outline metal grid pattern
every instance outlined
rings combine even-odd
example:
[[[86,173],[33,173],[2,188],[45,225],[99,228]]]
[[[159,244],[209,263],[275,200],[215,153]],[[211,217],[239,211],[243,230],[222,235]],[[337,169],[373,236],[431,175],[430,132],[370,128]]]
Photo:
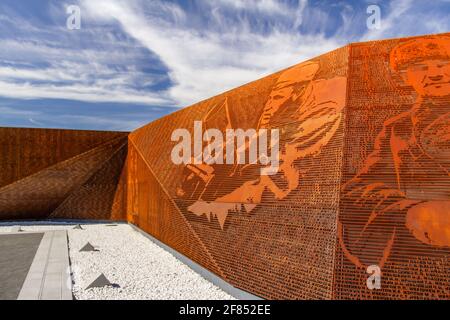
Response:
[[[0,175],[0,219],[34,219],[59,218],[104,219],[124,220],[126,216],[126,209],[124,204],[126,192],[124,188],[126,184],[123,168],[127,150],[127,133],[115,132],[83,131],[48,129],[4,128],[0,128],[1,151],[0,164],[2,168]]]
[[[360,298],[375,299],[450,299],[450,281],[445,274],[450,268],[450,137],[450,35],[443,35],[381,41],[351,45],[348,93],[350,98],[346,109],[346,141],[344,151],[343,177],[340,200],[339,228],[335,277],[335,297],[342,299]],[[381,290],[369,290],[364,284],[368,276],[366,267],[374,264],[381,268]]]
[[[333,258],[335,252],[341,158],[343,145],[343,113],[346,95],[348,48],[343,48],[200,103],[158,120],[130,134],[130,158],[135,154],[147,166],[133,169],[130,162],[128,197],[131,205],[131,220],[141,228],[167,244],[171,236],[186,237],[199,243],[193,248],[186,242],[177,245],[177,250],[216,273],[233,285],[265,298],[279,298],[328,299],[332,297]],[[171,139],[172,130],[185,127],[192,133],[195,120],[202,121],[204,128],[215,128],[225,132],[225,128],[278,128],[282,132],[280,140],[284,171],[264,181],[259,174],[259,166],[212,165],[208,168],[173,165],[170,156],[174,144]],[[183,233],[161,235],[160,227],[174,225],[175,216],[188,226]],[[198,169],[214,172],[207,184],[203,183],[201,177],[192,174]],[[205,203],[213,207],[205,211],[192,209]],[[199,249],[209,257],[195,258],[192,254]],[[279,187],[269,189],[270,180]],[[147,178],[150,169],[155,179]],[[153,189],[164,190],[155,194]],[[298,131],[304,131],[305,135],[298,135]],[[244,193],[251,197],[239,197]],[[259,186],[253,190],[251,184]]]
[[[56,217],[114,219],[126,219],[235,286],[259,296],[273,299],[450,299],[450,283],[447,275],[450,263],[450,34],[437,35],[352,44],[204,101],[155,121],[131,133],[127,138],[128,134],[4,128],[0,129],[0,167],[0,218],[7,219]],[[261,165],[230,165],[226,164],[174,165],[170,156],[175,143],[170,140],[174,129],[185,128],[193,135],[194,121],[201,121],[204,129],[214,128],[224,133],[226,129],[280,129],[281,165],[276,176],[260,176]],[[381,268],[381,289],[368,290],[366,267],[375,265]]]

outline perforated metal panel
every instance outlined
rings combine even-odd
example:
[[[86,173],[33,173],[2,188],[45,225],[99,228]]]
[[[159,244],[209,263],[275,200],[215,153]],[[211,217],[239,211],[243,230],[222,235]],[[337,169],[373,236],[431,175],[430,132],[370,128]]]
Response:
[[[352,44],[204,101],[155,121],[131,133],[126,142],[126,134],[18,129],[0,129],[1,148],[0,201],[0,218],[40,218],[49,217],[115,219],[126,218],[156,238],[205,267],[233,285],[259,296],[274,299],[450,299],[450,258],[450,34]],[[174,164],[170,157],[174,145],[171,136],[174,130],[184,128],[193,136],[194,121],[200,121],[204,129],[217,129],[224,134],[227,129],[279,129],[281,165],[275,175],[261,176],[262,164]],[[368,266],[378,266],[381,271],[381,288],[372,290],[367,287]]]
[[[127,133],[113,132],[16,128],[0,128],[0,146],[2,153],[0,157],[0,219],[33,219],[54,218],[103,219],[124,220],[126,216],[126,172],[124,166],[127,150]]]
[[[130,134],[130,148],[136,151],[136,156],[147,166],[130,173],[130,190],[136,189],[129,195],[137,225],[170,246],[158,231],[161,226],[173,224],[174,216],[181,216],[188,227],[185,236],[198,242],[194,247],[189,247],[187,241],[176,249],[218,274],[235,286],[266,298],[311,298],[326,299],[332,297],[333,258],[335,252],[341,158],[343,145],[343,113],[346,95],[348,48],[343,48],[205,101],[156,121]],[[175,129],[185,128],[193,134],[194,121],[202,121],[204,129],[215,128],[224,133],[227,128],[242,129],[279,129],[283,171],[276,175],[261,178],[259,165],[248,166],[226,164],[175,166],[170,157],[173,146],[171,135]],[[164,197],[170,197],[170,207],[163,201],[153,201],[152,196],[162,200],[162,195],[153,195],[153,188],[164,190]],[[191,254],[198,250],[207,253],[208,259],[195,259]],[[150,184],[145,176],[149,169],[156,179]],[[199,172],[210,172],[209,179],[206,183]]]
[[[149,124],[130,135],[130,147],[145,166],[130,173],[129,218],[139,226],[165,243],[173,242],[170,229],[162,236],[161,227],[172,225],[181,216],[185,228],[176,232],[196,242],[173,245],[176,249],[216,273],[235,286],[266,298],[310,299],[415,298],[448,299],[450,286],[446,274],[449,269],[450,199],[449,171],[450,101],[449,43],[448,34],[443,35],[353,44],[197,104]],[[170,156],[172,149],[171,134],[176,129],[185,128],[193,135],[194,121],[201,121],[204,129],[216,128],[224,133],[227,128],[280,129],[282,166],[275,176],[263,177],[258,173],[261,166],[227,165],[173,165]],[[366,269],[370,264],[381,267],[381,290],[368,290]],[[426,87],[418,81],[419,77],[429,82]],[[147,171],[152,173],[152,178],[144,178]]]
[[[446,274],[450,268],[450,91],[450,35],[444,35],[382,41],[350,45],[348,100],[346,119],[343,176],[341,195],[335,283],[335,298],[345,298],[450,299],[450,282]],[[381,269],[381,290],[370,290],[363,285],[367,278],[366,267],[377,264]]]

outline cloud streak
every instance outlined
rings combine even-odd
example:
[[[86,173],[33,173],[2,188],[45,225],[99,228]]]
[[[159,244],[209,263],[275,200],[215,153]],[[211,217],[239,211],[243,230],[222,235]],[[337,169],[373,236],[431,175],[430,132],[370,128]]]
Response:
[[[393,0],[386,8],[380,30],[365,30],[366,6],[355,8],[347,4],[335,8],[342,18],[340,24],[335,27],[334,36],[327,36],[325,31],[331,13],[326,8],[312,7],[305,1],[290,2],[278,1],[229,0],[201,1],[201,11],[207,13],[206,28],[199,28],[198,24],[187,18],[189,14],[180,6],[173,4],[169,6],[163,1],[153,1],[149,8],[144,1],[105,0],[93,1],[83,0],[82,5],[93,17],[117,21],[125,32],[144,47],[155,53],[168,68],[173,85],[168,90],[169,97],[182,106],[187,105],[214,95],[346,44],[350,40],[361,40],[378,39],[387,36],[400,36],[398,25],[405,24],[405,18],[411,28],[410,19],[420,13],[410,11],[413,4],[412,0]],[[360,36],[355,37],[352,16],[359,15],[358,23],[365,27],[359,26]],[[314,26],[302,26],[305,14],[314,15]],[[254,17],[263,14],[267,26],[259,26]],[[301,27],[315,31],[310,33],[301,32]],[[155,15],[151,12],[166,12],[168,15]],[[234,10],[235,14],[232,20],[229,15],[230,10]]]
[[[7,28],[13,29],[22,36],[10,37],[6,34],[0,34],[2,49],[0,53],[0,97],[20,99],[63,99],[90,102],[105,102],[156,105],[165,106],[173,105],[173,101],[161,90],[151,89],[161,81],[168,79],[164,74],[156,75],[145,71],[140,67],[148,65],[145,60],[152,55],[148,51],[126,38],[120,39],[109,26],[99,27],[94,26],[85,30],[81,30],[79,35],[60,26],[54,27],[50,26],[43,31],[29,22],[11,12],[9,17],[0,14],[0,21],[4,22]]]
[[[212,13],[213,18],[207,29],[199,29],[187,19],[173,19],[153,15],[146,10],[144,2],[138,1],[83,1],[82,4],[91,16],[105,19],[109,18],[119,22],[124,31],[146,48],[155,53],[168,68],[170,77],[174,84],[167,92],[179,105],[187,105],[258,78],[335,48],[342,43],[333,39],[326,38],[322,35],[304,35],[295,30],[286,28],[274,21],[269,32],[260,32],[252,30],[249,20],[243,17],[228,28],[223,27],[230,22],[221,10],[228,10],[230,6],[244,10],[248,8],[270,12],[270,8],[277,8],[274,12],[287,12],[281,5],[273,1],[262,2],[254,8],[245,1],[222,1],[214,2],[206,8]],[[170,10],[170,17],[184,17],[182,8],[173,5],[169,8],[161,1],[152,1],[152,11]],[[298,22],[296,17],[292,17],[290,22],[293,26]],[[301,6],[294,6],[292,11],[301,10]],[[156,5],[163,8],[154,10]]]
[[[152,105],[165,104],[166,100],[157,95],[143,95],[139,92],[135,90],[122,89],[119,93],[106,87],[99,85],[80,85],[76,84],[64,85],[52,85],[47,83],[42,85],[26,83],[13,83],[4,81],[0,81],[0,96],[9,98],[32,99],[61,99],[90,102],[104,102],[125,103],[148,104]]]
[[[56,100],[81,101],[87,103],[123,103],[123,115],[137,106],[159,107],[168,110],[189,105],[354,41],[449,31],[450,27],[448,16],[450,2],[442,0],[433,3],[408,0],[374,1],[382,6],[382,21],[380,30],[367,30],[366,25],[368,1],[328,1],[314,2],[302,0],[199,0],[190,2],[153,0],[72,0],[82,8],[82,30],[68,31],[65,27],[66,9],[59,1],[47,0],[48,5],[39,7],[46,18],[37,18],[30,14],[14,10],[14,0],[5,0],[13,5],[0,4],[0,22],[5,32],[0,32],[2,47],[0,54],[0,98],[16,99],[18,104],[26,100]],[[105,115],[95,117],[99,126],[111,125],[117,129],[119,119]],[[22,117],[28,122],[48,123],[30,114],[13,115],[10,111],[8,117]],[[88,115],[72,115],[72,123],[86,123]],[[127,128],[142,123],[144,119],[127,119]],[[59,115],[62,126],[68,123]],[[49,118],[56,119],[56,115],[48,114]]]

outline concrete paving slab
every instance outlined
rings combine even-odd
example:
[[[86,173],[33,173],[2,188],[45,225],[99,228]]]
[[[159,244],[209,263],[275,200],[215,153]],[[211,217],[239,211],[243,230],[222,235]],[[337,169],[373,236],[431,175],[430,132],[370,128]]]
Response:
[[[15,300],[18,296],[31,266],[36,253],[43,237],[45,233],[10,233],[12,234],[7,233],[3,234],[0,234],[0,300]]]
[[[64,230],[60,231],[49,231],[45,232],[40,245],[37,251],[21,290],[17,300],[72,300],[72,294],[70,276],[70,271],[67,240],[67,232]]]

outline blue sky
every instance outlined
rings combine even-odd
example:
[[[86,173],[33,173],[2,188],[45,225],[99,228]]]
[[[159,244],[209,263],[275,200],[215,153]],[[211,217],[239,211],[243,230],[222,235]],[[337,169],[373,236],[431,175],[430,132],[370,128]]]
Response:
[[[8,126],[116,130],[132,130],[175,110],[344,45],[350,42],[450,31],[450,0],[395,0],[389,1],[223,0],[155,1],[133,0],[2,0],[0,4],[0,126]],[[367,6],[371,4],[378,4],[381,9],[381,29],[369,30],[366,26]],[[78,5],[81,10],[81,30],[68,30],[66,24],[68,5]]]

